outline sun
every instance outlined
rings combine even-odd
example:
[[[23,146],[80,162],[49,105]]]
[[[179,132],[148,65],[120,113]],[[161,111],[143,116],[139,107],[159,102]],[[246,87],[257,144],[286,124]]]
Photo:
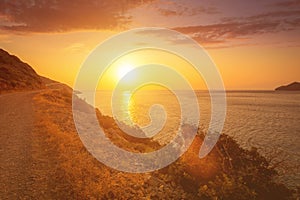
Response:
[[[126,74],[134,68],[133,65],[132,65],[128,63],[124,63],[120,65],[117,70],[117,75],[118,79],[122,79]]]

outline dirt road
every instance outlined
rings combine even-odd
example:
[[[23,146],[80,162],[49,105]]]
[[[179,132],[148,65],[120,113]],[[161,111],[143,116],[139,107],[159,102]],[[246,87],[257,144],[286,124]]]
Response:
[[[36,133],[34,109],[34,104],[32,99],[35,93],[40,91],[30,91],[28,92],[19,92],[0,95],[0,199],[52,199],[61,198],[66,195],[70,195],[71,189],[70,185],[61,180],[64,172],[59,170],[59,164],[56,160],[57,153],[51,148],[51,144],[48,144],[43,137],[37,137]],[[57,176],[58,173],[62,176]],[[37,130],[41,132],[42,130]]]

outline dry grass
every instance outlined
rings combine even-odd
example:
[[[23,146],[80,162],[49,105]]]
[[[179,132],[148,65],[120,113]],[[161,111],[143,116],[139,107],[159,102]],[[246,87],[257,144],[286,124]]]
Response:
[[[106,199],[144,199],[155,198],[180,199],[184,197],[192,198],[193,196],[185,192],[182,186],[174,180],[174,176],[179,175],[181,168],[181,164],[174,164],[171,168],[166,168],[156,172],[144,174],[135,174],[120,172],[107,167],[99,162],[86,150],[77,134],[73,120],[71,104],[71,93],[67,90],[62,89],[54,90],[53,89],[44,91],[34,97],[37,118],[40,119],[37,123],[38,129],[44,130],[39,136],[46,138],[47,143],[55,149],[60,157],[57,158],[58,168],[64,171],[64,180],[70,184],[74,191],[73,195],[77,198]],[[128,150],[138,152],[147,152],[156,150],[160,147],[158,143],[151,140],[134,139],[121,131],[111,117],[102,116],[97,110],[97,114],[100,119],[100,125],[104,128],[107,135],[116,145]]]
[[[94,157],[89,154],[81,142],[77,134],[72,117],[71,104],[71,95],[68,91],[56,90],[46,90],[40,94],[36,95],[34,99],[36,104],[36,114],[38,119],[40,119],[37,125],[40,130],[44,130],[41,137],[45,137],[50,146],[57,150],[59,156],[58,158],[58,167],[65,172],[64,178],[72,187],[75,192],[74,195],[81,198],[111,198],[114,196],[123,197],[123,199],[134,198],[145,196],[140,188],[148,177],[148,175],[122,173],[111,169],[98,162]]]
[[[71,93],[69,89],[64,88],[44,90],[34,97],[37,122],[38,130],[43,130],[37,134],[46,140],[49,146],[57,153],[56,170],[63,172],[60,176],[73,189],[68,198],[85,199],[197,199],[201,198],[208,199],[263,199],[277,197],[289,200],[291,192],[283,186],[272,181],[272,177],[276,174],[274,170],[270,170],[268,162],[255,151],[247,151],[240,148],[237,143],[227,136],[222,136],[213,150],[206,158],[199,160],[198,155],[199,148],[203,140],[203,134],[198,135],[187,152],[174,163],[160,170],[151,173],[141,174],[133,174],[116,171],[99,162],[86,150],[77,134],[73,120],[72,112]],[[143,152],[153,151],[160,147],[156,142],[150,140],[145,142],[128,136],[119,129],[112,118],[104,116],[97,112],[100,123],[108,137],[117,145],[130,151]]]

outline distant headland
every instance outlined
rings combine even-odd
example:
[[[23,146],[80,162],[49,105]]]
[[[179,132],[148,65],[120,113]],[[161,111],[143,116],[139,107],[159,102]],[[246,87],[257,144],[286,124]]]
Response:
[[[300,91],[300,83],[298,82],[294,82],[288,85],[282,86],[281,86],[275,89],[277,91]]]

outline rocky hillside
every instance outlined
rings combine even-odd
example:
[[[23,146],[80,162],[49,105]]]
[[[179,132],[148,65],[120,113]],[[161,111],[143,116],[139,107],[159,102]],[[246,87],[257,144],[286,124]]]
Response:
[[[294,82],[288,85],[282,86],[281,86],[275,89],[275,90],[280,91],[300,91],[300,83],[298,82]]]
[[[42,79],[29,65],[23,62],[17,57],[13,55],[10,55],[9,53],[2,49],[0,49],[0,93],[6,92],[9,91],[14,91],[38,89],[43,88],[44,86]]]

